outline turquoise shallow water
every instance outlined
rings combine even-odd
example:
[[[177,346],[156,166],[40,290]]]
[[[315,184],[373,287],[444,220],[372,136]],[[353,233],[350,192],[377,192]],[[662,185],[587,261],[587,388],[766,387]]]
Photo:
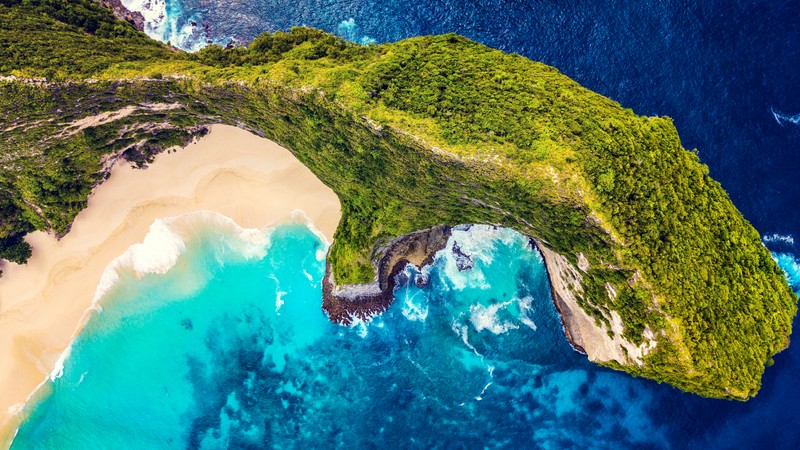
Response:
[[[94,449],[105,448],[498,448],[543,447],[642,448],[725,447],[765,441],[758,435],[779,429],[749,404],[707,400],[592,365],[569,347],[549,295],[549,288],[542,260],[524,237],[512,231],[482,226],[456,231],[433,265],[420,271],[408,267],[391,309],[370,323],[344,327],[330,323],[320,309],[325,244],[304,224],[288,224],[259,233],[246,233],[213,214],[162,222],[155,248],[171,248],[164,239],[179,239],[180,256],[169,262],[148,260],[146,251],[138,252],[138,268],[159,272],[137,276],[122,265],[101,302],[102,312],[95,313],[73,346],[62,375],[51,383],[28,408],[30,415],[19,431],[12,448]],[[775,388],[792,383],[791,373],[769,369],[762,397],[775,398]],[[791,256],[781,255],[778,262],[800,281],[800,268]],[[779,443],[792,444],[792,435],[784,433]],[[775,367],[787,364],[779,355]]]

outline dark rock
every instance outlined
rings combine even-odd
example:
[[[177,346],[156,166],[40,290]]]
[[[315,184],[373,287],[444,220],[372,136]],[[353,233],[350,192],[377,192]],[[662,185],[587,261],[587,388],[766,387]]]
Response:
[[[387,310],[394,300],[394,290],[398,283],[398,275],[402,273],[408,263],[420,267],[433,263],[434,255],[445,247],[451,234],[451,228],[447,226],[438,226],[429,229],[415,232],[399,237],[392,242],[377,263],[378,273],[377,285],[361,285],[338,287],[334,284],[330,263],[326,264],[326,274],[323,280],[323,309],[331,321],[345,325],[351,324],[355,319],[366,320]]]
[[[415,283],[418,288],[423,288],[427,287],[430,283],[430,277],[427,275],[423,274],[419,274],[415,279]]]
[[[181,321],[180,324],[183,328],[189,331],[193,330],[193,324],[191,320],[192,319],[186,318]]]
[[[453,255],[455,256],[456,264],[458,270],[462,272],[473,268],[474,264],[472,260],[471,256],[463,252],[460,248],[457,243],[454,243],[452,250]]]

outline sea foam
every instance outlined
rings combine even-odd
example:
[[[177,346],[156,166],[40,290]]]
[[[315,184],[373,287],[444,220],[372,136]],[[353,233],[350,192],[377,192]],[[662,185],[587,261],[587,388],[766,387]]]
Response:
[[[765,244],[774,243],[784,244],[786,245],[793,246],[795,242],[792,235],[784,235],[773,233],[774,234],[766,235],[762,236],[762,240]]]
[[[773,258],[779,266],[784,271],[788,283],[796,293],[800,292],[800,262],[794,254],[788,253],[779,253],[773,252],[772,254]]]
[[[450,288],[456,290],[463,290],[467,288],[479,288],[485,290],[491,289],[482,268],[490,266],[498,243],[510,244],[518,234],[505,229],[487,225],[474,225],[470,227],[458,227],[452,230],[451,235],[445,248],[438,253],[436,257],[443,259],[444,273],[442,278],[446,279]],[[471,266],[469,270],[465,270],[466,263]]]
[[[375,44],[377,42],[375,38],[363,35],[359,37],[358,28],[355,19],[351,17],[351,18],[342,21],[337,25],[337,33],[347,40],[365,45]]]
[[[790,115],[785,114],[778,112],[771,108],[771,112],[777,123],[782,126],[786,123],[788,123],[796,125],[800,125],[800,114]]]
[[[506,308],[512,304],[512,300],[501,303],[496,303],[491,305],[485,306],[481,304],[470,305],[470,321],[478,332],[487,330],[494,334],[502,334],[514,329],[520,328],[511,322],[504,320],[499,317],[500,310]]]
[[[113,260],[105,270],[102,276],[93,300],[93,309],[97,303],[117,282],[123,274],[129,274],[139,279],[148,274],[163,275],[175,266],[181,254],[186,251],[188,242],[202,233],[214,232],[223,246],[219,251],[228,257],[232,254],[247,259],[263,258],[269,246],[269,232],[255,229],[246,229],[239,226],[230,218],[211,211],[197,211],[174,217],[155,219],[142,243],[134,244],[120,256]]]
[[[122,4],[130,11],[141,13],[144,18],[144,31],[152,38],[163,42],[167,42],[186,51],[197,51],[206,45],[206,41],[200,34],[193,24],[198,22],[196,18],[185,16],[177,1],[157,0],[121,0]]]
[[[57,359],[51,372],[35,389],[22,404],[16,405],[8,411],[13,415],[24,412],[24,406],[31,402],[38,394],[42,386],[48,382],[53,382],[63,376],[66,361],[70,358],[74,341],[93,312],[103,311],[99,302],[118,282],[123,274],[129,274],[138,279],[147,274],[164,274],[174,267],[182,253],[186,250],[188,242],[204,230],[214,230],[222,238],[221,242],[232,252],[246,259],[263,258],[269,246],[269,230],[246,229],[238,226],[232,219],[212,211],[197,211],[175,217],[156,219],[150,228],[142,243],[134,244],[107,266],[102,275],[91,304],[84,312],[70,339],[70,343]],[[289,221],[311,223],[308,218],[299,210],[292,213]]]
[[[264,230],[246,229],[238,226],[232,219],[211,211],[197,211],[174,217],[155,219],[142,243],[134,244],[107,266],[102,275],[90,307],[85,311],[70,339],[74,340],[92,313],[102,311],[100,301],[119,281],[123,274],[129,274],[137,280],[148,274],[163,275],[175,266],[181,254],[186,251],[188,241],[205,231],[212,230],[221,237],[221,241],[233,254],[237,254],[246,259],[263,258],[269,246],[269,232]],[[63,375],[65,362],[70,356],[72,343],[59,356],[51,372],[46,380],[54,381]],[[308,220],[302,212],[294,211],[291,216],[291,221],[304,221]],[[200,289],[196,284],[192,289]]]

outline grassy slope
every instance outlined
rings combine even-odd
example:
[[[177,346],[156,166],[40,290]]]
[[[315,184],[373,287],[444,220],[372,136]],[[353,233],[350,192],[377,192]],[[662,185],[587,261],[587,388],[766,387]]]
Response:
[[[624,318],[626,339],[640,343],[644,327],[665,332],[643,368],[624,367],[632,372],[708,396],[745,398],[757,392],[766,361],[787,345],[796,300],[758,237],[694,154],[683,149],[670,119],[641,117],[584,88],[547,66],[494,50],[454,35],[419,38],[368,48],[351,45],[317,31],[304,29],[258,38],[249,48],[226,51],[213,47],[195,55],[182,54],[149,40],[86,1],[69,2],[69,8],[84,8],[66,15],[63,1],[42,0],[34,7],[0,8],[0,74],[91,81],[32,85],[0,81],[0,189],[9,195],[0,197],[0,250],[5,258],[25,257],[20,235],[35,228],[64,232],[101,175],[101,158],[140,143],[135,154],[145,160],[150,152],[186,139],[192,127],[216,121],[246,127],[286,146],[340,196],[344,213],[330,257],[338,283],[365,282],[374,276],[373,262],[388,239],[438,224],[489,223],[505,225],[545,241],[574,262],[581,251],[591,263],[581,304],[601,322],[612,309]],[[65,123],[103,111],[155,102],[180,104],[182,108],[160,113],[141,111],[125,119],[89,129],[68,138],[54,139]],[[605,294],[607,281],[619,292],[613,301]]]

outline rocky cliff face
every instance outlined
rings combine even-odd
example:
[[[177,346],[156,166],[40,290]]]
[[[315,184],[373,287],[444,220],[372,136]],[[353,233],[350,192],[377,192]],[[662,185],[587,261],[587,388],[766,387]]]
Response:
[[[377,278],[372,283],[355,285],[336,285],[329,262],[326,268],[326,275],[323,281],[323,309],[332,321],[347,325],[356,320],[369,320],[372,316],[384,312],[392,304],[398,275],[409,263],[419,267],[432,263],[434,255],[445,247],[450,236],[451,228],[447,226],[438,226],[429,229],[416,232],[403,236],[393,241],[386,246],[377,262]]]
[[[612,311],[605,317],[610,326],[590,316],[578,303],[577,295],[583,295],[582,276],[588,268],[588,264],[580,264],[578,268],[571,264],[567,258],[553,251],[541,242],[532,241],[543,257],[546,265],[554,303],[561,317],[566,336],[575,349],[586,354],[591,361],[601,363],[614,361],[622,365],[636,364],[641,367],[644,363],[643,357],[657,346],[651,332],[639,346],[622,337],[624,327],[618,314]],[[606,295],[612,295],[613,287]],[[578,261],[586,261],[579,256]]]
[[[113,11],[116,17],[131,24],[139,31],[144,31],[145,19],[141,12],[128,10],[122,3],[121,0],[97,0],[99,3]]]

